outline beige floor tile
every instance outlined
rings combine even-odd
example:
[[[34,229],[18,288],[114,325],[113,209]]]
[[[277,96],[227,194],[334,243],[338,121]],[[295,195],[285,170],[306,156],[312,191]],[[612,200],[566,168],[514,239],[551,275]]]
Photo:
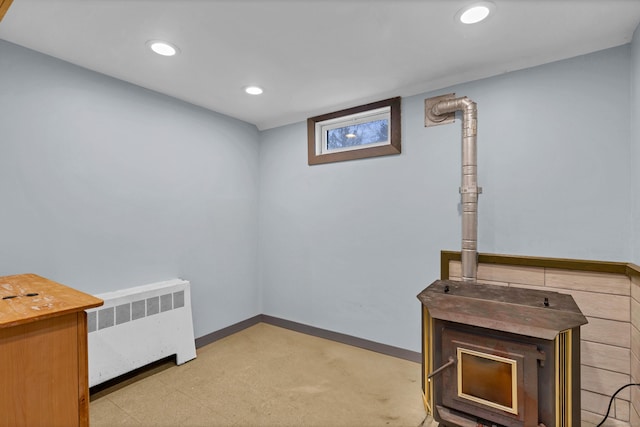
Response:
[[[119,421],[133,423],[121,425],[236,426],[419,426],[425,419],[420,386],[421,369],[419,364],[265,324],[259,324],[199,349],[197,358],[183,365],[172,367],[142,378],[92,401],[92,426],[119,425]],[[109,424],[111,415],[114,422]]]
[[[106,397],[105,397],[92,401],[90,405],[90,425],[93,427],[108,427],[131,426],[139,426],[140,424],[137,420],[132,417]]]
[[[427,416],[419,426],[420,427],[438,427],[439,424],[429,415],[430,416]]]
[[[232,421],[226,418],[225,414],[214,411],[196,400],[160,380],[156,376],[152,376],[130,385],[107,396],[115,405],[145,426],[174,426],[187,425],[188,420],[213,420],[221,425],[231,425]],[[194,421],[194,426],[198,424]]]
[[[199,404],[203,405],[216,412],[222,413],[231,423],[237,423],[245,417],[245,414],[259,413],[259,408],[267,401],[269,397],[252,385],[238,379],[230,378],[223,381],[208,382],[204,382],[185,391],[187,395]]]
[[[240,414],[234,426],[301,426],[305,425],[304,420],[304,411],[301,411],[284,400],[279,399],[257,401]]]

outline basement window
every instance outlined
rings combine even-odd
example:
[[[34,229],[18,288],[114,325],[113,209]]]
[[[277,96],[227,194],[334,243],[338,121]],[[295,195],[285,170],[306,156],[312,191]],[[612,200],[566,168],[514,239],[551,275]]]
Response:
[[[380,156],[401,153],[400,114],[400,97],[394,98],[315,117],[309,118],[307,122],[308,128],[308,161],[309,165]]]

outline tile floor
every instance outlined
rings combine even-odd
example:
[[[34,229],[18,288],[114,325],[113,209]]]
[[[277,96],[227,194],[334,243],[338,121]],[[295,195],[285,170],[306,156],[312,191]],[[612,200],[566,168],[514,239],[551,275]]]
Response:
[[[415,426],[429,426],[433,423],[425,415],[421,391],[420,364],[261,323],[199,349],[197,359],[180,366],[165,364],[152,373],[92,395],[90,407],[90,419],[92,427],[139,426]]]

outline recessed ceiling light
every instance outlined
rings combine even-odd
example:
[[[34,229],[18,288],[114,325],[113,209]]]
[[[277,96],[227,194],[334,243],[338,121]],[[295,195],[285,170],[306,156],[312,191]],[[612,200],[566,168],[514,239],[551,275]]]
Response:
[[[156,53],[160,55],[167,56],[173,56],[179,53],[179,49],[174,45],[170,43],[158,40],[151,40],[146,43],[148,47]]]
[[[482,21],[486,19],[495,9],[495,4],[491,2],[486,1],[482,1],[471,4],[463,8],[457,12],[456,17],[456,21],[462,22],[464,24],[474,24]]]
[[[248,94],[253,95],[259,95],[263,93],[263,89],[257,86],[249,86],[245,88],[245,92]]]

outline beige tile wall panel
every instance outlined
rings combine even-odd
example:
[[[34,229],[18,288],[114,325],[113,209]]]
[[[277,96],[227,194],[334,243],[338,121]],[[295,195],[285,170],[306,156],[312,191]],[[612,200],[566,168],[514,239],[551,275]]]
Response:
[[[457,261],[449,261],[449,280],[455,280],[460,281],[462,280],[461,271],[461,262]],[[508,286],[510,284],[507,282],[502,282],[482,279],[478,277],[477,279],[477,283],[484,284],[488,284],[504,286]]]
[[[461,262],[459,261],[449,261],[449,277],[454,281],[453,277],[461,278],[462,276]],[[460,279],[455,279],[458,280]]]
[[[607,411],[611,396],[607,396],[582,390],[581,395],[581,404],[583,409],[587,410],[591,413],[600,415],[599,420],[603,418]],[[631,414],[630,407],[630,402],[622,399],[615,399],[609,414],[609,419],[615,418],[621,421],[629,421]]]
[[[544,286],[544,268],[533,267],[510,266],[491,264],[479,264],[478,269],[477,276],[479,280],[494,281],[515,284],[525,284],[539,286]]]
[[[605,294],[556,288],[518,284],[513,284],[514,287],[552,291],[572,295],[576,303],[584,315],[588,317],[626,322],[630,322],[630,302],[631,298],[628,296]]]
[[[591,412],[604,416],[607,410],[608,405],[610,400],[610,396],[605,395],[584,390],[581,390],[581,402],[582,408],[587,409]]]
[[[543,286],[538,286],[525,284],[521,284],[513,283],[514,284],[510,284],[510,286],[519,288],[532,289],[544,291],[548,291],[550,290],[556,292],[568,293],[569,292],[559,290],[557,289],[549,289]]]
[[[634,383],[640,383],[640,371],[640,360],[637,356],[632,354],[631,357],[631,363],[630,361],[631,367],[630,372],[632,378],[635,380]]]
[[[476,281],[480,284],[487,284],[501,286],[509,286],[509,283],[505,282],[489,281],[480,279]]]
[[[581,339],[583,340],[618,346],[627,348],[631,348],[631,326],[629,322],[625,322],[589,317],[587,317],[588,323],[581,327]],[[640,345],[640,341],[637,343]]]
[[[630,349],[581,340],[581,364],[593,367],[605,369],[625,374],[630,374]]]
[[[615,407],[614,417],[619,420],[626,421],[630,421],[630,402],[622,399],[615,399],[613,407]]]
[[[630,416],[630,425],[633,426],[640,426],[640,414],[635,410],[633,406],[631,407]]]
[[[582,427],[594,427],[602,421],[603,415],[597,414],[584,410],[582,410],[581,413],[582,423]],[[614,419],[610,416],[607,420],[603,426],[606,427],[638,427],[627,422]]]
[[[490,283],[505,284],[509,283],[516,284],[527,284],[531,285],[544,286],[544,268],[536,267],[531,267],[511,266],[492,264],[479,264],[477,274],[478,283]],[[449,261],[449,276],[453,281],[453,277],[459,278],[462,276],[461,269],[461,261]]]
[[[545,285],[551,287],[576,290],[623,295],[630,295],[630,280],[628,276],[624,275],[604,273],[576,271],[570,270],[545,269]]]
[[[637,357],[640,357],[640,330],[634,326],[630,324],[630,341],[631,341],[630,345],[632,353],[633,354]]]
[[[583,365],[581,367],[581,385],[583,390],[591,391],[597,393],[601,393],[610,396],[614,393],[622,386],[630,382],[630,377],[629,375]],[[626,400],[630,400],[630,390],[627,388],[619,393],[617,397]]]
[[[631,324],[635,326],[636,327],[640,327],[640,302],[636,301],[635,299],[631,298],[630,302],[631,308],[630,306],[631,312]]]
[[[559,292],[571,294],[579,307],[585,316],[626,322],[630,322],[630,297],[626,296],[596,293],[573,290],[568,290],[556,288],[548,288],[552,290]]]
[[[631,316],[632,321],[631,332],[631,374],[633,383],[640,383],[640,324],[638,324],[638,301],[640,301],[640,277],[634,275],[631,278],[631,296],[632,294],[631,307],[632,311]],[[635,386],[631,388],[631,399],[630,420],[632,426],[640,426],[640,388]]]
[[[630,416],[630,420],[634,426],[640,426],[640,388],[635,386],[631,388],[631,403]],[[639,378],[635,378],[631,380],[634,383],[639,383]]]
[[[633,298],[637,301],[640,301],[640,277],[635,276],[631,276],[631,294]]]
[[[582,425],[593,427],[602,420],[612,394],[620,387],[631,382],[640,382],[640,277],[608,273],[565,270],[550,268],[491,264],[478,264],[478,282],[542,290],[571,294],[590,323],[581,327],[581,339]],[[618,394],[604,427],[640,427],[640,387],[630,387]],[[461,281],[461,261],[449,261],[449,279]]]

